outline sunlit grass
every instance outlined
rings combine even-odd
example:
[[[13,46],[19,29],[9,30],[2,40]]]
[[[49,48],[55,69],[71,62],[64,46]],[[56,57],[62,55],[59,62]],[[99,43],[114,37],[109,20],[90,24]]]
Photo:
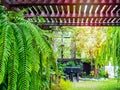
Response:
[[[61,80],[61,81],[60,85],[56,85],[52,86],[52,90],[120,90],[120,86],[117,81],[116,79],[109,79],[107,80],[92,81],[85,81],[75,82],[71,82],[67,80],[68,81]]]
[[[98,81],[85,81],[77,82],[73,82],[70,89],[68,90],[120,90],[120,86],[117,84],[117,80],[112,80],[114,79],[110,80]]]

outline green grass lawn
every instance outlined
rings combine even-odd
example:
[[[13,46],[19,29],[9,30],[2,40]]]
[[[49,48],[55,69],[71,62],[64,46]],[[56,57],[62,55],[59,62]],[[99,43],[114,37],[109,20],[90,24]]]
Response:
[[[110,80],[98,81],[87,81],[75,82],[71,83],[71,87],[67,90],[120,90],[120,85],[117,84],[117,80],[112,80],[114,79]]]

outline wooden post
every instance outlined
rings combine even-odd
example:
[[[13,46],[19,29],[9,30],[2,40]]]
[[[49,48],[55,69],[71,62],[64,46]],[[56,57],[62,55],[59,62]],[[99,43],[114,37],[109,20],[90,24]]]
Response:
[[[76,58],[76,44],[74,40],[74,36],[71,41],[71,58],[77,59]]]

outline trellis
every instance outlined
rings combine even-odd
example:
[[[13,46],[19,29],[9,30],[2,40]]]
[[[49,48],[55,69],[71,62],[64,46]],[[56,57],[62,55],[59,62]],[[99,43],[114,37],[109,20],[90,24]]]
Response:
[[[120,26],[120,0],[2,0],[2,4],[5,6],[10,10],[17,10],[17,11],[21,10],[25,8],[28,8],[28,12],[27,12],[23,15],[27,18],[31,18],[41,16],[45,19],[45,22],[39,24],[45,25],[52,26],[50,25],[57,26]],[[38,22],[37,18],[34,22]]]

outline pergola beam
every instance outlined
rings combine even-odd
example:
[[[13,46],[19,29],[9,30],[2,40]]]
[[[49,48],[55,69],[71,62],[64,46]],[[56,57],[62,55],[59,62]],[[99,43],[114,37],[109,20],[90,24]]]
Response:
[[[85,14],[78,15],[80,14],[73,15],[69,14],[65,15],[67,14],[62,15],[61,13],[61,15],[59,14],[60,15],[54,14],[50,15],[52,14],[43,14],[45,13],[40,14],[36,14],[36,15],[33,13],[30,14],[25,14],[24,16],[28,18],[37,17],[37,16],[41,16],[45,18],[94,18],[92,17],[97,18],[120,18],[120,14],[112,14],[114,15],[110,14],[104,14],[102,15],[98,14],[94,14],[88,15],[90,14],[83,15]]]
[[[8,3],[13,6],[22,6],[20,5],[24,6],[28,6],[43,5],[72,5],[70,4],[75,5],[77,4],[82,5],[87,5],[85,4],[90,5],[119,5],[120,4],[120,0],[7,0],[7,4]]]
[[[24,13],[24,15],[26,19],[30,19],[35,17],[35,18],[37,19],[33,21],[33,23],[40,23],[38,19],[36,17],[42,16],[45,20],[45,23],[42,25],[67,26],[120,26],[120,0],[2,0],[2,4],[8,8],[10,10],[18,11],[23,9],[26,8],[28,9],[28,11]]]
[[[45,23],[43,24],[40,25],[51,26],[120,26],[120,23]]]

